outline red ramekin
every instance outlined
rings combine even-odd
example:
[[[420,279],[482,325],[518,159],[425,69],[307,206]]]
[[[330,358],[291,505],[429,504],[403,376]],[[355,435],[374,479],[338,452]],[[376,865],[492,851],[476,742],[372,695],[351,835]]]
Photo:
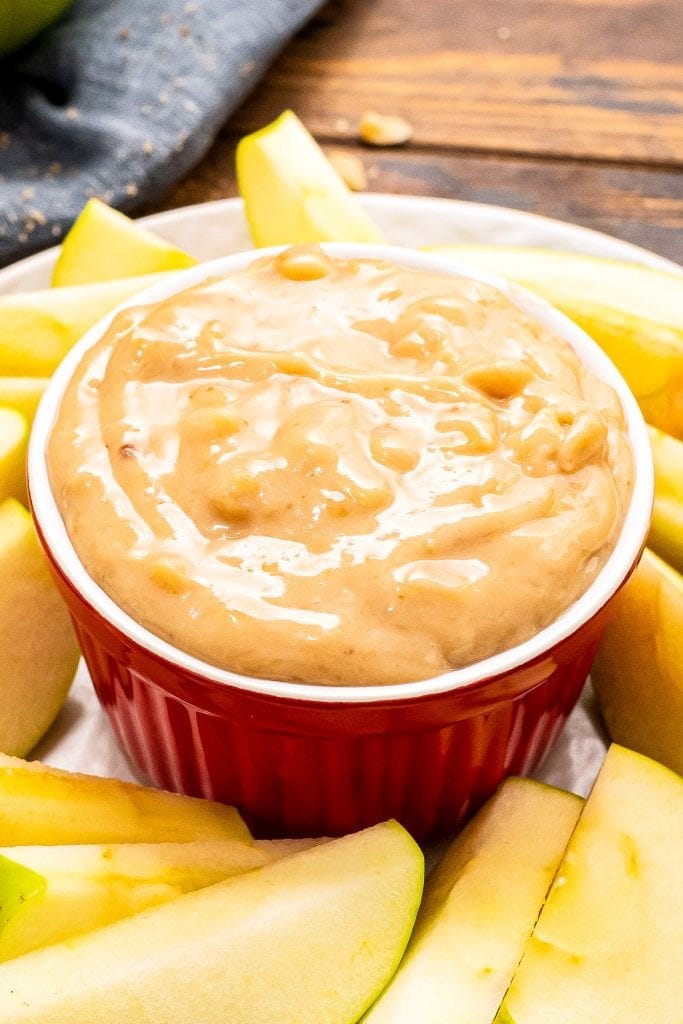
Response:
[[[45,450],[64,390],[84,352],[99,339],[115,314],[108,316],[81,339],[57,370],[40,405],[33,428],[28,459],[29,494],[37,529],[70,612],[98,696],[125,751],[161,787],[236,804],[257,836],[342,834],[395,816],[421,841],[450,831],[490,795],[506,775],[532,772],[563,726],[583,687],[614,596],[636,566],[648,531],[653,498],[653,467],[649,438],[637,404],[615,367],[590,338],[552,307],[515,286],[424,253],[386,247],[337,244],[324,247],[335,256],[385,259],[413,268],[468,276],[495,284],[517,304],[568,341],[584,364],[617,391],[625,411],[636,469],[631,501],[616,548],[588,590],[559,618],[528,641],[474,665],[422,681],[380,687],[307,685],[245,677],[201,662],[155,636],[122,611],[88,575],[71,544],[50,487]],[[174,275],[125,305],[159,301],[210,276],[237,271],[275,249],[233,255]]]

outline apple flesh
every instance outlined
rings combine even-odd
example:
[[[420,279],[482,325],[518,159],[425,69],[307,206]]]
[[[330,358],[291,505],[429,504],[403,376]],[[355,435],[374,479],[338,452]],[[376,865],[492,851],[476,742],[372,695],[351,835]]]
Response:
[[[196,264],[197,260],[96,198],[88,201],[65,238],[55,265],[52,278],[53,287],[72,286],[186,268]]]
[[[259,867],[312,845],[315,841],[266,842],[252,843],[235,840],[216,840],[173,843],[7,847],[0,849],[0,961],[8,960],[40,947],[62,941],[230,877]]]
[[[418,846],[398,824],[390,822],[311,849],[148,910],[70,941],[41,949],[0,965],[0,1024],[174,1024],[225,1024],[228,1020],[247,1024],[354,1024],[390,978],[408,941],[422,892],[423,858]]]
[[[385,241],[377,227],[357,203],[350,191],[329,162],[318,145],[295,114],[288,110],[269,125],[241,139],[236,149],[236,169],[239,190],[245,204],[245,212],[255,246],[332,241],[379,243]]]
[[[26,500],[25,470],[28,435],[28,425],[24,416],[15,409],[0,406],[0,502],[9,497],[13,497],[22,502]]]
[[[659,761],[683,775],[683,576],[646,548],[639,565],[629,581],[615,599],[613,615],[607,626],[591,671],[592,682],[605,723],[612,739]]]
[[[427,881],[423,903],[403,961],[386,990],[364,1018],[364,1024],[412,1024],[423,1020],[433,1024],[490,1024],[512,978],[583,805],[581,798],[527,779],[508,779],[454,842]]]
[[[468,267],[506,277],[543,297],[573,320],[594,338],[616,365],[633,391],[648,422],[676,437],[683,438],[683,304],[681,300],[682,276],[630,263],[552,250],[518,248],[505,246],[448,245],[432,247],[431,251]]]
[[[0,406],[12,408],[24,416],[29,427],[32,423],[34,416],[43,393],[49,381],[49,377],[0,377]]]
[[[136,277],[102,283],[50,289],[0,296],[0,376],[49,377],[69,349],[86,331],[108,313],[146,288],[163,279],[164,275],[153,274],[142,277]]]
[[[5,846],[122,843],[180,842],[201,839],[234,839],[250,843],[251,836],[236,808],[202,799],[184,796],[113,779],[72,773],[16,758],[0,756],[0,845]]]
[[[655,495],[653,517],[647,545],[680,572],[683,572],[683,442],[678,440],[651,426],[649,431],[653,452],[655,468]]]
[[[74,677],[79,658],[79,651],[67,611],[54,586],[28,511],[15,500],[9,497],[0,506],[0,621],[3,627],[0,632],[0,749],[10,754],[23,755],[33,748],[49,727],[63,704]],[[0,823],[0,844],[6,842],[2,837],[3,828]]]
[[[629,1020],[641,1024],[679,1024],[683,1010],[683,779],[668,769],[630,750],[612,745],[575,830],[536,927],[496,1019],[497,1024],[622,1024]]]

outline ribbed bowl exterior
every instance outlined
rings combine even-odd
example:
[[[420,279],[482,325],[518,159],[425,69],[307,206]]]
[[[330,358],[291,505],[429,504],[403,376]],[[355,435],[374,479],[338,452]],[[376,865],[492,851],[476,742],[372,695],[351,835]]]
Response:
[[[484,802],[505,776],[533,772],[564,724],[581,691],[608,612],[608,604],[574,634],[536,660],[506,674],[451,691],[413,699],[339,703],[281,698],[219,683],[167,662],[125,636],[87,603],[53,562],[57,581],[69,607],[95,689],[123,749],[144,772],[163,788],[219,800],[239,807],[255,836],[340,835],[394,816],[420,841],[446,834]]]

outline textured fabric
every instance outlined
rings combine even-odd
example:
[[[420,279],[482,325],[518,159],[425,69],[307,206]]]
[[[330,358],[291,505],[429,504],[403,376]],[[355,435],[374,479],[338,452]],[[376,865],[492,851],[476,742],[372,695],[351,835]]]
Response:
[[[320,5],[322,0],[76,0],[67,17],[19,53],[0,62],[0,266],[58,241],[90,196],[97,195],[127,213],[159,197],[204,155],[222,124],[256,82],[280,48]]]

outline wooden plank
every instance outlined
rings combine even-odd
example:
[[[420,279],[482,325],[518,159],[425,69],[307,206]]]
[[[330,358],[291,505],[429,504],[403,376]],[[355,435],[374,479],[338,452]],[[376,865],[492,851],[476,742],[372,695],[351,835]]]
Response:
[[[331,5],[289,47],[232,122],[232,128],[243,133],[270,121],[286,107],[293,107],[315,134],[350,141],[362,114],[368,109],[402,114],[413,124],[417,145],[514,154],[581,157],[669,166],[683,165],[683,23],[680,0],[602,0],[562,3],[552,0],[436,0],[424,4],[407,0],[353,0]]]
[[[403,150],[370,150],[351,146],[346,148],[364,161],[371,191],[440,196],[514,207],[581,224],[633,242],[676,260],[682,260],[683,198],[680,175],[675,172],[580,162],[510,157],[503,158],[456,154],[439,154],[411,147]],[[167,209],[237,194],[234,172],[235,136],[224,134],[201,164],[167,196],[161,208]]]
[[[417,152],[405,160],[389,152],[383,152],[368,161],[369,188],[383,191],[443,196],[516,208],[583,225],[637,244],[677,261],[683,260],[683,192],[679,173],[570,161],[555,161],[513,157],[502,159],[473,156],[446,156]]]

